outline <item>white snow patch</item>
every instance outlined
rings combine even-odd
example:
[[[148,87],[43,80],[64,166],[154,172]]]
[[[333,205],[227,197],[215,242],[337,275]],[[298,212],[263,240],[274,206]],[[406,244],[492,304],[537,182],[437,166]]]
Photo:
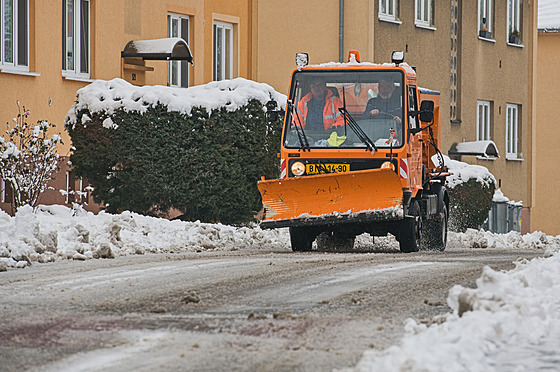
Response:
[[[208,112],[225,107],[229,112],[234,111],[247,104],[250,100],[255,99],[259,101],[264,105],[271,100],[275,100],[283,109],[288,101],[286,96],[276,91],[269,85],[240,78],[218,81],[202,85],[185,88],[174,88],[162,86],[135,86],[119,78],[108,81],[98,80],[77,91],[77,100],[67,114],[65,122],[69,125],[77,125],[77,113],[81,110],[87,110],[91,113],[104,113],[111,116],[117,109],[122,109],[126,112],[138,112],[142,114],[147,111],[148,107],[160,104],[165,105],[169,112],[178,112],[182,114],[190,114],[194,107],[205,108]],[[82,124],[87,123],[91,118],[82,119]]]
[[[447,166],[452,175],[447,177],[446,184],[447,187],[452,188],[473,178],[480,183],[489,186],[491,183],[495,185],[497,184],[495,177],[490,173],[486,167],[468,164],[457,160],[451,160],[447,155],[443,155],[445,165]],[[436,154],[432,158],[432,162],[437,165],[440,164]]]
[[[514,270],[499,272],[485,266],[482,276],[477,280],[477,289],[472,289],[456,285],[450,290],[447,302],[454,312],[442,318],[442,322],[428,326],[409,319],[405,326],[405,335],[399,344],[383,350],[367,350],[353,371],[424,371],[428,372],[451,371],[464,371],[479,372],[557,370],[560,360],[557,351],[560,346],[560,263],[560,235],[550,241],[548,258],[537,258],[530,261],[518,262]]]

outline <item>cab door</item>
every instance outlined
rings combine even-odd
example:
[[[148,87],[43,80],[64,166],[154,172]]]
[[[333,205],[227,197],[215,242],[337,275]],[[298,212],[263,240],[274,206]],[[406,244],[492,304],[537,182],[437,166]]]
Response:
[[[407,156],[408,158],[409,178],[409,185],[413,190],[413,195],[415,196],[418,190],[422,188],[422,143],[421,141],[423,133],[419,132],[415,135],[409,134],[409,148]],[[420,127],[420,122],[416,115],[410,115],[411,112],[416,112],[418,108],[417,90],[415,85],[408,85],[408,113],[407,113],[409,129],[414,129]]]

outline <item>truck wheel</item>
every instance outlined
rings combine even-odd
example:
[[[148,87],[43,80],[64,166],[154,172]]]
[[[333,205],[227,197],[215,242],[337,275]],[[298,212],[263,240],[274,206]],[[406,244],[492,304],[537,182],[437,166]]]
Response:
[[[429,221],[425,221],[423,233],[424,233],[423,240],[423,246],[428,249],[433,250],[444,251],[446,247],[447,236],[448,226],[448,215],[447,206],[444,204],[441,212],[439,218]]]
[[[322,232],[317,238],[317,249],[320,251],[330,251],[334,250],[349,251],[353,249],[355,238],[354,236],[343,235],[330,232]]]
[[[411,208],[408,214],[414,218],[408,218],[404,220],[400,228],[399,235],[399,243],[401,252],[407,253],[420,251],[422,235],[422,220],[421,211],[418,202],[414,200],[411,203]]]
[[[312,233],[311,229],[304,227],[290,227],[289,230],[292,249],[294,252],[303,251],[311,251],[312,247],[312,244],[315,239],[315,237]]]

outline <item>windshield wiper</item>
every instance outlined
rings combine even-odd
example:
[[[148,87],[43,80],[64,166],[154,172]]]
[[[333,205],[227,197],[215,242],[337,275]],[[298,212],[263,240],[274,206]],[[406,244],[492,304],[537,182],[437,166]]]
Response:
[[[297,123],[293,123],[300,143],[300,147],[305,151],[305,150],[310,151],[310,146],[301,121],[294,104],[291,101],[290,104],[292,113],[292,117],[294,117],[297,119]],[[299,123],[299,127],[298,129],[298,125]]]
[[[359,139],[366,145],[366,150],[376,152],[377,148],[372,140],[366,134],[348,111],[346,108],[345,99],[345,89],[343,86],[343,107],[338,109],[344,115],[345,126],[349,126]]]

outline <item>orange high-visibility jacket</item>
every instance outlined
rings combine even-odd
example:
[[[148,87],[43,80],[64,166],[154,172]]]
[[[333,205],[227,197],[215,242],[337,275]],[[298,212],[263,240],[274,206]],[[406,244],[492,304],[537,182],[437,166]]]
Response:
[[[340,126],[344,125],[344,118],[342,114],[338,109],[344,106],[339,97],[334,96],[332,91],[328,90],[325,100],[325,105],[323,109],[323,122],[325,130],[326,130],[333,126]],[[302,98],[298,104],[297,113],[301,121],[301,125],[305,128],[308,111],[308,103],[312,98],[312,93],[310,92]]]

